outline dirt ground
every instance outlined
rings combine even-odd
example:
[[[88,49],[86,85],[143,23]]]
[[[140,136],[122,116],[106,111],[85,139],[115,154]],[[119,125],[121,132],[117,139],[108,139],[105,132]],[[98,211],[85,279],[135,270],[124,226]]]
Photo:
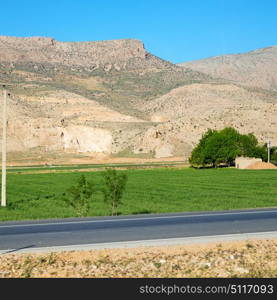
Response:
[[[75,251],[38,254],[2,254],[0,257],[0,277],[8,278],[23,277],[58,277],[83,278],[87,277],[106,278],[110,278],[119,277],[123,278],[154,277],[205,277],[277,277],[277,239],[267,240],[255,240],[195,245],[133,248],[84,251]]]
[[[276,166],[273,164],[265,162],[257,162],[253,164],[246,168],[249,169],[257,170],[262,169],[277,169],[277,166]]]
[[[105,164],[128,163],[146,163],[155,162],[153,163],[162,162],[167,162],[184,161],[184,157],[180,157],[154,158],[148,158],[150,159],[144,158],[117,158],[107,157],[97,158],[93,157],[89,158],[90,157],[85,157],[83,158],[69,158],[65,160],[67,161],[57,159],[53,159],[51,162],[50,160],[36,161],[34,164],[34,161],[22,161],[24,162],[16,161],[10,161],[6,164],[9,166],[20,166],[37,165],[41,165],[43,166],[47,164],[53,164],[57,165],[62,164],[70,165],[87,164]]]

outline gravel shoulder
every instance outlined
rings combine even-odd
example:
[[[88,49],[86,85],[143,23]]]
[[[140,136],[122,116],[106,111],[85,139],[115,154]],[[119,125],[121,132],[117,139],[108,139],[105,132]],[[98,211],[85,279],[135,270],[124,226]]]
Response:
[[[193,245],[150,247],[143,247],[123,249],[111,249],[84,251],[65,251],[56,253],[38,254],[2,254],[0,257],[0,277],[9,278],[19,278],[37,277],[41,278],[56,277],[83,278],[87,277],[106,278],[113,278],[170,277],[273,277],[277,277],[277,239],[266,239],[259,240],[252,240],[216,243],[209,243]]]

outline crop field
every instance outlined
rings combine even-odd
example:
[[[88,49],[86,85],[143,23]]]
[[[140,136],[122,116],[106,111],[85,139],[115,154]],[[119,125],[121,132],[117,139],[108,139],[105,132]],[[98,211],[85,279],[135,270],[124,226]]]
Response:
[[[273,170],[242,170],[221,168],[217,169],[203,169],[178,168],[133,169],[117,171],[128,174],[128,181],[119,210],[119,214],[163,213],[168,212],[203,211],[221,210],[266,207],[277,207],[277,172]],[[42,174],[8,173],[7,182],[7,200],[8,206],[0,209],[0,220],[16,220],[76,217],[75,212],[64,199],[66,191],[75,184],[82,173],[88,180],[93,182],[96,190],[90,202],[89,216],[105,216],[110,215],[109,206],[104,202],[102,193],[103,181],[102,171],[92,172],[79,172],[48,173]]]

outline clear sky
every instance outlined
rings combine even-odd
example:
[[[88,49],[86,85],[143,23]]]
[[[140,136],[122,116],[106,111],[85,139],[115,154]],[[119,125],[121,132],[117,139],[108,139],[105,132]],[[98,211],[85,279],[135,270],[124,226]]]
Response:
[[[46,0],[42,1],[36,0],[13,0],[11,1],[1,1],[0,12],[0,35],[9,35],[22,37],[29,36],[49,36],[61,41],[88,41],[133,38],[139,39],[143,41],[147,50],[158,56],[175,63],[230,53],[238,53],[269,46],[277,45],[277,0],[96,0]]]

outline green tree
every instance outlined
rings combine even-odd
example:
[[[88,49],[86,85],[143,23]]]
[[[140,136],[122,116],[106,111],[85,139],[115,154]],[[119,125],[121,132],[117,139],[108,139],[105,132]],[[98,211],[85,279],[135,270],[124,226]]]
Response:
[[[239,142],[238,146],[239,146],[240,151],[240,155],[250,157],[254,157],[258,155],[259,156],[258,141],[256,137],[251,133],[250,134],[242,135],[240,135]]]
[[[275,164],[276,166],[277,164],[277,147],[275,146],[273,147],[271,147],[270,150],[270,159],[271,163]]]
[[[233,162],[236,156],[239,155],[238,143],[239,139],[239,133],[234,129],[229,127],[220,131],[216,131],[208,140],[206,143],[206,147],[204,150],[204,155],[205,159],[204,160],[206,164],[212,164],[212,166],[216,167],[221,164],[226,164],[230,166]]]
[[[127,180],[127,175],[125,174],[120,174],[114,169],[106,169],[106,170],[103,174],[105,187],[103,189],[104,197],[104,201],[108,203],[110,205],[111,209],[111,215],[117,215],[117,209],[119,204],[121,204],[121,200],[126,186]]]
[[[233,165],[236,157],[239,156],[260,157],[264,159],[266,153],[263,147],[259,146],[257,138],[253,134],[241,135],[238,131],[231,127],[228,127],[218,131],[209,129],[202,137],[197,146],[193,150],[189,159],[190,163],[194,166],[201,167],[209,166],[216,167],[220,165],[220,164],[224,164],[229,166]]]
[[[66,193],[66,197],[64,199],[75,211],[78,217],[79,216],[80,217],[87,216],[89,211],[90,205],[90,201],[91,201],[94,190],[93,184],[92,183],[87,181],[86,177],[82,174],[78,180],[77,185],[75,185],[68,189]]]
[[[277,164],[277,147],[275,146],[274,146],[270,148],[271,161],[275,164]]]
[[[216,131],[211,129],[208,129],[208,131],[202,135],[202,137],[199,142],[199,143],[193,150],[189,159],[190,163],[191,163],[195,165],[199,165],[199,166],[207,164],[207,162],[212,160],[210,156],[209,158],[206,153],[204,153],[203,149],[206,149],[207,143],[211,137],[215,135]]]
[[[277,165],[277,148],[276,146],[272,146],[270,149],[270,162],[276,165]],[[268,153],[267,144],[266,142],[264,145],[259,147],[258,149],[259,151],[263,156],[263,160],[266,161],[267,161],[268,157]]]

